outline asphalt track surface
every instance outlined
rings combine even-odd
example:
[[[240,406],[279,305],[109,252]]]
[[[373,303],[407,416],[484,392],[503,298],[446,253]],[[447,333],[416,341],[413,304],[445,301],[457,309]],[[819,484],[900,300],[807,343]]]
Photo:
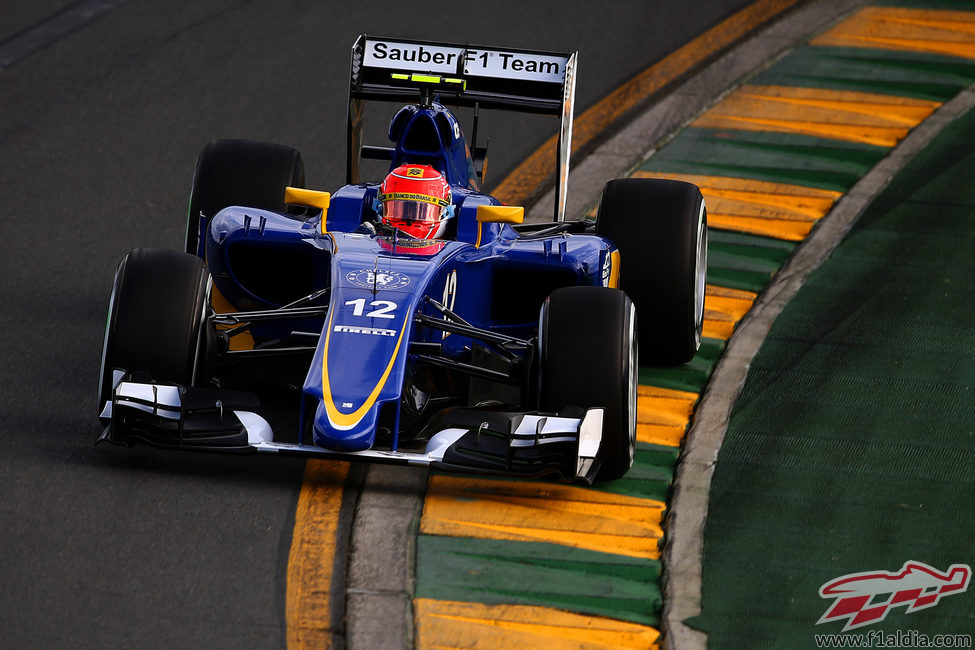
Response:
[[[359,33],[580,52],[577,113],[643,69],[745,5],[745,0],[696,2],[693,11],[666,1],[614,3],[610,12],[588,3],[492,3],[490,11],[446,11],[413,3],[374,2],[355,12],[343,3],[271,3],[217,1],[162,3],[135,0],[121,3],[0,69],[0,246],[3,347],[0,351],[0,644],[4,647],[276,647],[285,645],[285,578],[295,507],[304,465],[303,460],[213,456],[94,448],[97,373],[108,295],[116,261],[136,246],[181,247],[192,166],[203,143],[220,136],[283,142],[303,151],[310,186],[334,190],[344,175],[344,126],[349,47]],[[555,131],[552,122],[504,114],[481,123],[492,135],[489,174],[497,181]],[[0,5],[0,48],[65,9],[99,4],[47,2]],[[389,117],[375,112],[380,134]]]

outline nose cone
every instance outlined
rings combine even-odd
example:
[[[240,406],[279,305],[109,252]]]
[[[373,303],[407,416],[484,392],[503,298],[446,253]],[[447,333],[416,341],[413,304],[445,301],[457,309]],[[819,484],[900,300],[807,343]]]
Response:
[[[330,421],[324,402],[320,402],[317,408],[314,423],[314,443],[321,447],[335,451],[349,452],[369,450],[374,443],[379,407],[379,403],[370,408],[357,423],[345,428],[341,428]]]

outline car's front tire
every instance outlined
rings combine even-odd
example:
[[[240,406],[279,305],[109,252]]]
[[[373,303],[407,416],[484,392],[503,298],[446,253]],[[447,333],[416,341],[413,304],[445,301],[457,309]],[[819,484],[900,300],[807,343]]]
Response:
[[[184,250],[188,253],[202,256],[202,232],[205,222],[226,206],[238,205],[285,213],[284,192],[286,187],[304,187],[305,179],[304,165],[300,153],[295,149],[281,144],[244,140],[216,140],[206,145],[199,155],[193,178],[188,214]]]
[[[661,179],[630,179],[611,180],[604,189],[596,221],[596,233],[611,241],[621,251],[620,286],[632,299],[640,316],[640,336],[645,361],[653,363],[685,363],[693,358],[700,346],[702,336],[707,260],[707,221],[704,200],[697,186],[686,182]]]
[[[202,377],[209,339],[206,333],[206,319],[209,308],[210,275],[199,257],[166,249],[134,249],[122,259],[116,272],[110,303],[103,346],[99,386],[99,410],[111,399],[113,369],[120,369],[130,372],[145,371],[154,380],[190,386]]]
[[[541,411],[557,412],[567,406],[604,408],[602,439],[597,456],[601,464],[596,478],[600,481],[618,479],[628,471],[633,462],[636,431],[638,364],[637,315],[632,301],[621,290],[592,286],[560,288],[551,294],[541,308],[539,330],[539,407]]]

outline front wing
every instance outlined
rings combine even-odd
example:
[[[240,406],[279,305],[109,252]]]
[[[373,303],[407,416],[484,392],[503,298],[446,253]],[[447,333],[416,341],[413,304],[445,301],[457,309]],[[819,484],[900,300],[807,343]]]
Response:
[[[451,472],[530,477],[553,475],[564,481],[582,480],[591,484],[599,468],[596,456],[601,441],[603,413],[601,408],[581,409],[576,418],[535,413],[456,408],[437,415],[428,427],[429,437],[422,453],[374,449],[354,452],[335,451],[309,444],[276,442],[270,425],[256,410],[260,404],[256,396],[246,393],[136,381],[116,370],[112,399],[106,403],[99,417],[106,427],[98,441],[127,445],[140,441],[159,447],[227,452],[280,453],[392,464],[425,466]]]

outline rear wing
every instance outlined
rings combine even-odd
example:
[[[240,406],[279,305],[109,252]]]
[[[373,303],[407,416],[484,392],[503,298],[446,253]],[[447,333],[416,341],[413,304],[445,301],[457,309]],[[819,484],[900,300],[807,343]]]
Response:
[[[475,123],[473,136],[476,141],[476,117],[478,109],[497,109],[557,116],[560,121],[557,156],[555,221],[564,221],[566,188],[570,159],[577,53],[556,53],[386,38],[361,35],[352,48],[348,122],[347,184],[359,183],[359,163],[363,152],[362,141],[363,100],[397,101],[428,104],[434,95],[439,95],[444,104],[475,108]],[[475,158],[479,155],[475,142],[469,143]]]

